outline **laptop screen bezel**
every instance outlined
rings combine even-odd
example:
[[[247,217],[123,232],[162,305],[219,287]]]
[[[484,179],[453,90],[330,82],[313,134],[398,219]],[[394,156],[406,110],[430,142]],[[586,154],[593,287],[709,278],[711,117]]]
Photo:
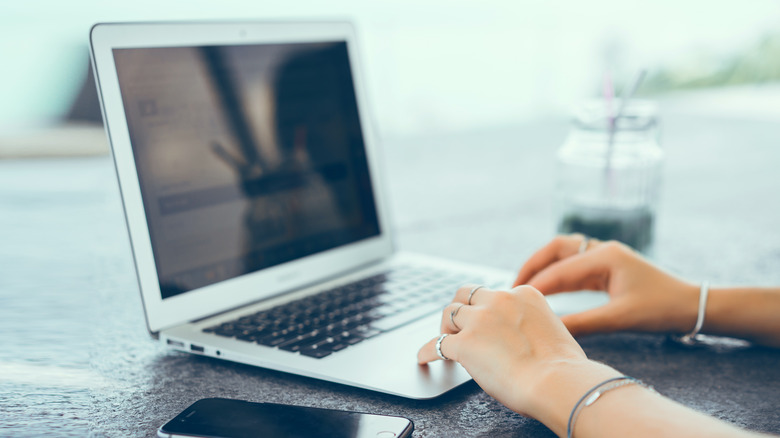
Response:
[[[148,329],[152,333],[294,290],[383,259],[394,252],[374,133],[367,112],[367,99],[354,28],[349,22],[233,22],[228,23],[103,23],[94,25],[90,33],[91,55],[107,133],[117,174]],[[194,46],[333,42],[346,42],[365,147],[380,232],[375,236],[164,299],[162,297],[146,216],[112,49],[123,48],[181,47]]]

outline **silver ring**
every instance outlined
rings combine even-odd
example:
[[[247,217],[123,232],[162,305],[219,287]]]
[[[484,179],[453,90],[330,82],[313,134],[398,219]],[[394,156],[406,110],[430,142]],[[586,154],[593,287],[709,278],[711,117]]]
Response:
[[[450,313],[450,319],[452,324],[456,329],[460,331],[462,329],[455,323],[454,318],[460,310],[464,305],[465,304],[460,303],[460,306],[459,306]]]
[[[437,340],[435,348],[436,350],[437,355],[443,360],[451,360],[442,354],[441,347],[441,346],[443,339],[450,335],[448,334],[441,334]]]
[[[474,294],[478,289],[486,287],[484,285],[480,285],[475,287],[471,290],[467,301],[469,306],[470,305],[471,305],[472,298]]]
[[[584,238],[579,245],[578,254],[583,254],[587,249],[589,244],[590,238],[586,236]]]

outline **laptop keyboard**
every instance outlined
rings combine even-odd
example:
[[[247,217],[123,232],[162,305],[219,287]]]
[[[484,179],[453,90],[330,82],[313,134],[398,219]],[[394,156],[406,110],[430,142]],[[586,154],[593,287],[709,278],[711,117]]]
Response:
[[[398,268],[371,277],[265,310],[214,326],[203,329],[204,332],[267,346],[316,358],[322,358],[382,333],[387,332],[435,312],[440,312],[451,300],[457,288],[466,283],[483,283],[478,279],[449,272],[415,268]]]

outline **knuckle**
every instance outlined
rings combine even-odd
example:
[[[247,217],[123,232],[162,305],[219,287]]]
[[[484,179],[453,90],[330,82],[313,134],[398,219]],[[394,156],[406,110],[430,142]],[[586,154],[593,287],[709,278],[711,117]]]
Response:
[[[515,293],[521,300],[526,301],[531,301],[535,300],[544,299],[543,295],[535,288],[531,286],[526,285],[520,286],[514,289]]]
[[[496,291],[493,295],[493,304],[498,307],[502,307],[506,305],[514,299],[513,293],[503,290],[499,290],[501,291]]]
[[[626,245],[618,241],[614,240],[610,240],[603,243],[602,246],[606,252],[610,255],[617,255],[625,253],[627,249]]]

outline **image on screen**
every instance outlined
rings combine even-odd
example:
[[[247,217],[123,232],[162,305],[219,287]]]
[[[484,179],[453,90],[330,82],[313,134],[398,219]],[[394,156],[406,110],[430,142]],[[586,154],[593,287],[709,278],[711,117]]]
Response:
[[[113,49],[113,53],[163,299],[221,281],[375,236],[380,234],[346,42],[187,47]]]

